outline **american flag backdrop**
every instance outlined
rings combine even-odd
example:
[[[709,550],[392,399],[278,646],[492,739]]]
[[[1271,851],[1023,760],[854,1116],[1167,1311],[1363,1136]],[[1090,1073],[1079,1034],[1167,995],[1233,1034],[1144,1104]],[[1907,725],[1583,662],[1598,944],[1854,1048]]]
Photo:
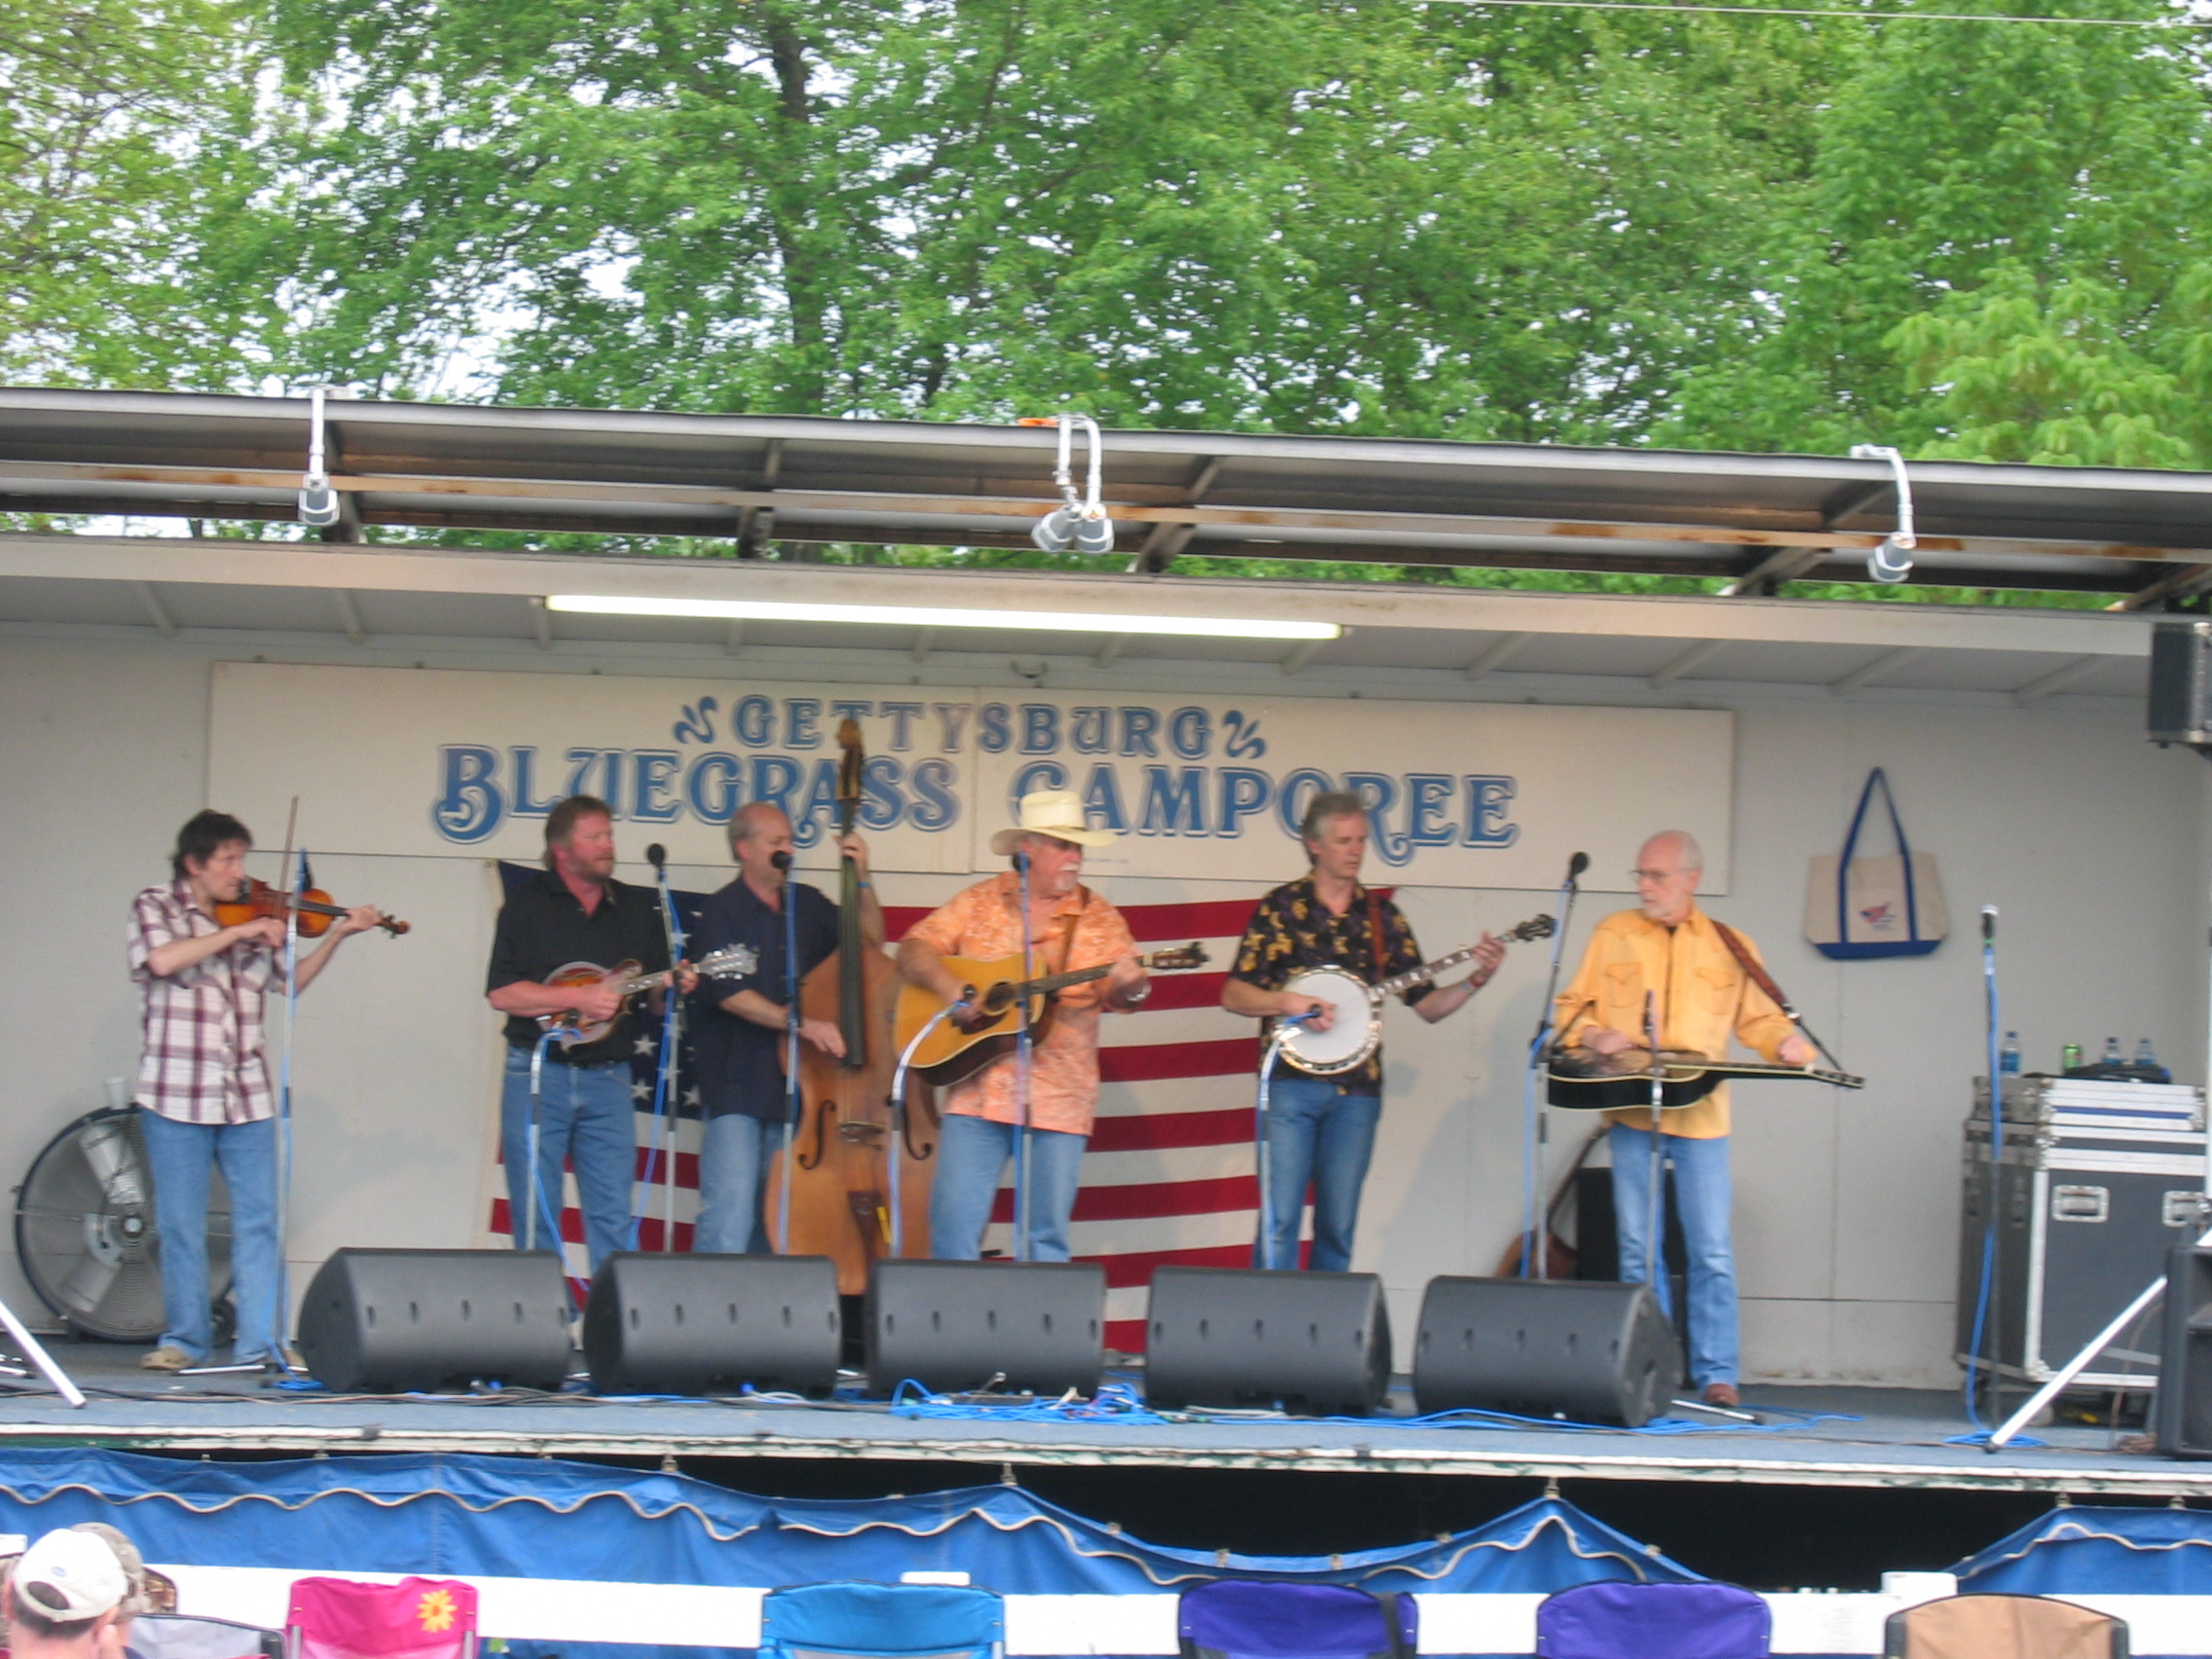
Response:
[[[1200,941],[1211,959],[1203,972],[1155,975],[1152,995],[1141,1011],[1102,1021],[1101,1096],[1074,1213],[1073,1243],[1077,1259],[1101,1263],[1109,1278],[1107,1346],[1132,1352],[1143,1348],[1146,1287],[1153,1268],[1165,1264],[1229,1267],[1248,1266],[1258,1216],[1253,1136],[1258,1041],[1255,1022],[1228,1014],[1219,1007],[1222,984],[1255,900],[1241,898],[1120,905],[1143,951]],[[633,1093],[639,1107],[638,1179],[643,1183],[656,1164],[655,1144],[673,1155],[673,1189],[661,1178],[640,1193],[639,1248],[660,1250],[672,1234],[675,1250],[689,1249],[696,1201],[699,1124],[687,1043],[680,1058],[678,1118],[655,1128],[650,1109],[657,1055],[643,1050],[633,1060]],[[583,1273],[582,1221],[571,1180],[564,1189],[561,1230],[572,1273]],[[986,1253],[1011,1251],[1011,1179],[983,1241]],[[510,1237],[502,1172],[496,1172],[487,1231],[501,1243]],[[889,937],[896,940],[928,912],[928,906],[885,906]],[[704,895],[679,892],[679,910],[688,928]],[[534,872],[527,866],[501,866],[502,888]]]

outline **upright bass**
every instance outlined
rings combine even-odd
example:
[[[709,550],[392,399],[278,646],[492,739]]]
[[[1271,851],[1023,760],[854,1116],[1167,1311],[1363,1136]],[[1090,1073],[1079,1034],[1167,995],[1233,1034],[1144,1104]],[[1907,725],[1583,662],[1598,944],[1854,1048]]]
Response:
[[[789,1253],[830,1256],[836,1265],[839,1293],[856,1296],[866,1291],[870,1264],[891,1250],[891,1183],[898,1180],[903,1257],[926,1257],[937,1127],[931,1089],[917,1077],[909,1077],[903,1130],[894,1121],[890,1089],[898,1056],[893,1031],[900,980],[889,953],[865,941],[861,931],[862,895],[857,865],[849,855],[842,860],[838,950],[808,973],[799,989],[802,1015],[836,1022],[846,1051],[841,1059],[800,1045],[800,1105],[790,1173]],[[839,834],[850,834],[859,809],[866,756],[858,722],[848,718],[836,734],[842,752],[838,792]],[[780,1157],[770,1164],[764,1206],[772,1235],[781,1212],[786,1162]]]

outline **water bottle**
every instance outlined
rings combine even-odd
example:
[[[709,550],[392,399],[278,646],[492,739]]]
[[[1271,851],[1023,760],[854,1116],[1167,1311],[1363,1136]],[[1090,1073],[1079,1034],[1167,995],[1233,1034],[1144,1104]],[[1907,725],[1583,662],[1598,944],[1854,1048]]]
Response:
[[[2157,1068],[2159,1063],[2156,1055],[2152,1042],[2147,1036],[2139,1040],[2134,1062],[2136,1066],[2144,1068]]]
[[[2021,1048],[2017,1031],[2008,1031],[1999,1051],[1999,1070],[2002,1077],[2013,1077],[2019,1074],[2021,1066]]]
[[[2123,1064],[2123,1056],[2116,1036],[2109,1036],[2100,1058],[2100,1063],[2110,1065]]]

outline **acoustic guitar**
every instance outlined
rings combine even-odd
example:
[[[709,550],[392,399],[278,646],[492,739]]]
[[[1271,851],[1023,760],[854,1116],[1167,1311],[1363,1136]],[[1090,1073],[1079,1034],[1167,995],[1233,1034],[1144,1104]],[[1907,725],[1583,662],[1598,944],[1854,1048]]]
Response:
[[[1547,1069],[1547,1101],[1551,1106],[1573,1110],[1612,1110],[1649,1107],[1652,1092],[1653,1055],[1648,1050],[1634,1048],[1604,1056],[1584,1048],[1554,1051]],[[1726,1079],[1811,1081],[1848,1089],[1862,1088],[1864,1078],[1837,1071],[1751,1061],[1716,1060],[1696,1051],[1673,1050],[1658,1054],[1661,1107],[1685,1107],[1705,1098]]]
[[[1112,963],[1024,979],[1020,952],[993,960],[978,960],[947,955],[942,962],[963,982],[964,998],[977,1012],[966,1028],[956,1019],[942,1020],[914,1053],[911,1070],[940,1088],[959,1083],[1014,1050],[1018,1038],[1021,1006],[1028,1002],[1032,1043],[1042,1043],[1050,1030],[1057,991],[1107,977]],[[901,992],[894,1034],[901,1052],[947,1004],[931,990],[908,983]],[[1204,968],[1210,957],[1196,941],[1189,945],[1157,951],[1137,959],[1149,972],[1184,972]]]
[[[608,970],[588,962],[571,963],[557,970],[542,982],[550,986],[578,989],[603,986],[615,991],[625,1004],[633,997],[666,985],[673,979],[673,971],[644,974],[638,961],[627,960]],[[565,1013],[536,1016],[540,1028],[559,1031],[558,1044],[565,1051],[601,1041],[610,1033],[621,1013],[607,1020],[584,1023],[573,1009]],[[711,953],[692,967],[703,978],[739,978],[754,972],[758,961],[752,947],[736,943]]]

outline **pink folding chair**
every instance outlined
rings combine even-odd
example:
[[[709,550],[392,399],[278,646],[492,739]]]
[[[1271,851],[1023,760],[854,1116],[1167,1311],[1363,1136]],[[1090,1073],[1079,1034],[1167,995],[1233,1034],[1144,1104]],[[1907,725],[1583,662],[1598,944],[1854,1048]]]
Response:
[[[375,1584],[331,1577],[301,1577],[292,1583],[285,1629],[285,1659],[476,1659],[477,1591],[463,1581],[410,1576],[394,1584]]]

